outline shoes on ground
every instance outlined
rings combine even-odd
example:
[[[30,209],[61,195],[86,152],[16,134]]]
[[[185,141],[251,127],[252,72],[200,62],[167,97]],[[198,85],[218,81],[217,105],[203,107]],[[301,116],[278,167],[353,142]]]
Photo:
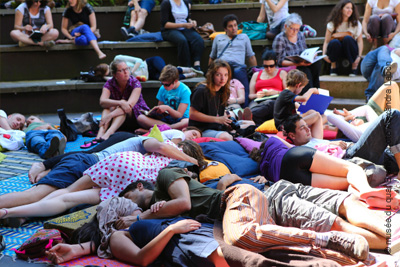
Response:
[[[43,46],[48,49],[49,48],[53,47],[56,43],[54,42],[56,41],[51,40],[49,41],[44,41]]]
[[[385,79],[385,81],[389,80],[389,76],[391,81],[392,78],[392,76],[397,70],[398,66],[397,62],[391,62],[391,64],[384,68],[384,72],[383,72]]]
[[[354,77],[357,76],[357,69],[352,69],[349,75],[350,77]]]
[[[57,137],[53,137],[50,142],[50,145],[44,154],[44,158],[47,159],[51,158],[52,157],[58,152],[60,144],[60,139]]]
[[[305,37],[316,37],[317,33],[315,29],[314,29],[309,25],[305,25],[307,24],[303,25],[303,30]]]
[[[330,76],[337,76],[338,75],[337,72],[337,68],[331,68],[330,71]]]
[[[195,66],[191,68],[194,73],[197,73],[195,74],[199,77],[203,77],[204,76],[204,72],[202,70],[201,72],[200,66]]]

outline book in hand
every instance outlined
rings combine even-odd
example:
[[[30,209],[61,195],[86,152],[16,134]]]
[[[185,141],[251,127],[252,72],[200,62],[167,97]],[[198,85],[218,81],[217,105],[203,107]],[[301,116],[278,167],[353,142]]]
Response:
[[[40,31],[34,30],[30,36],[28,37],[31,38],[33,40],[41,40],[41,38],[43,35]]]
[[[311,95],[311,96],[305,104],[301,104],[299,108],[298,109],[299,112],[304,113],[310,110],[314,110],[318,112],[322,115],[325,112],[333,98],[333,97],[329,96],[329,91],[324,89],[318,89],[320,93],[321,94],[315,94]]]
[[[325,55],[318,55],[323,53],[321,52],[323,51],[319,50],[318,51],[319,47],[313,47],[315,48],[311,48],[304,50],[300,55],[292,56],[288,56],[284,58],[287,60],[289,60],[295,63],[299,63],[304,62],[309,63],[313,63],[327,56]]]
[[[168,113],[170,112],[166,111],[162,113],[161,113],[157,105],[150,110],[148,111],[144,110],[140,110],[140,113],[148,117],[155,119],[160,120],[164,118],[170,114]]]

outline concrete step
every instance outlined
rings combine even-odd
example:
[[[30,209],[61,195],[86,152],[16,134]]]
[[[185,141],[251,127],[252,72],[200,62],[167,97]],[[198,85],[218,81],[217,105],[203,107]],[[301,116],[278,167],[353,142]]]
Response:
[[[331,92],[329,94],[335,98],[354,99],[365,100],[364,92],[368,85],[368,81],[362,76],[351,77],[347,76],[334,76],[324,75],[320,77],[320,84],[321,88],[327,89]]]

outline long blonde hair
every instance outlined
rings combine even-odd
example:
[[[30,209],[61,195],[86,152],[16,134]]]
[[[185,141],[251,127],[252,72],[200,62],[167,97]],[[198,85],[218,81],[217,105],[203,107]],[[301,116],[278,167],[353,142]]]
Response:
[[[76,9],[79,13],[87,3],[87,1],[85,0],[77,0]],[[70,7],[70,5],[69,0],[66,6],[66,8]]]

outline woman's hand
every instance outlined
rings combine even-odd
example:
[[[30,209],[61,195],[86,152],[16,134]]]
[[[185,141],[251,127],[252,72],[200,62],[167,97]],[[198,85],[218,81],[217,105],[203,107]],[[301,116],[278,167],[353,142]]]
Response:
[[[187,29],[190,29],[194,27],[194,25],[193,24],[189,22],[190,23],[183,23],[183,27]]]
[[[217,119],[217,123],[222,124],[228,126],[229,126],[232,121],[229,116],[230,115],[225,114],[224,116],[216,117]]]
[[[175,224],[169,226],[172,231],[176,234],[188,233],[188,232],[199,229],[201,226],[201,224],[197,221],[190,219],[187,219],[176,222]]]
[[[33,27],[30,25],[28,24],[23,27],[25,31],[30,32],[34,31],[33,30]]]
[[[249,179],[252,180],[255,182],[258,182],[260,184],[264,184],[268,181],[267,180],[264,176],[259,175],[257,176]]]
[[[58,244],[50,249],[49,251],[46,251],[46,255],[51,262],[55,264],[59,264],[65,262],[66,262],[77,257],[79,257],[79,253],[76,251],[74,246],[69,244],[61,243],[62,244]]]
[[[388,36],[388,40],[392,40],[394,38],[395,34],[394,32],[390,33]]]
[[[262,90],[260,91],[259,91],[256,93],[257,97],[257,98],[261,98],[265,96],[266,96],[266,92]]]
[[[371,35],[368,33],[366,33],[365,36],[367,40],[367,41],[371,43],[373,41]]]
[[[123,113],[130,114],[132,110],[132,106],[125,100],[122,100],[120,101],[120,105],[121,109],[125,112]]]
[[[74,38],[77,37],[81,36],[81,33],[77,32],[75,32],[73,37],[72,35],[72,39],[76,39]]]
[[[49,31],[49,29],[47,25],[46,24],[42,25],[42,27],[40,29],[40,31],[43,35]]]
[[[150,209],[152,213],[155,213],[159,211],[159,209],[161,209],[166,202],[167,201],[161,201],[157,202],[152,205],[151,205]]]
[[[354,62],[353,64],[356,64],[358,67],[358,63],[359,64],[361,60],[361,56],[358,56]]]
[[[194,26],[192,27],[197,27],[197,21],[189,19],[189,23],[190,23]]]
[[[303,61],[298,63],[297,62],[297,66],[309,66],[313,63],[311,63]]]
[[[327,63],[331,63],[331,61],[328,56],[327,56],[323,58]]]

